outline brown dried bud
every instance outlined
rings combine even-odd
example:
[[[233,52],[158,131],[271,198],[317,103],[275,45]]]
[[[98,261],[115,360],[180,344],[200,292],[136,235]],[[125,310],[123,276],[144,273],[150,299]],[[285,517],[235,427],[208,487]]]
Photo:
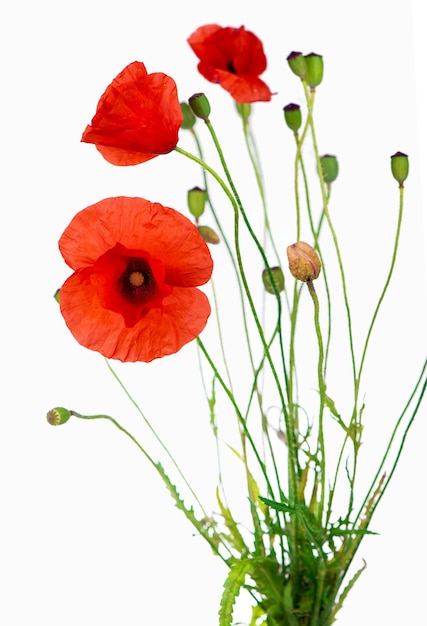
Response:
[[[302,241],[299,241],[287,247],[287,253],[290,272],[297,279],[306,282],[314,280],[319,276],[321,269],[321,262],[319,256],[312,246],[307,243]]]
[[[213,244],[218,244],[220,243],[220,239],[216,232],[210,227],[205,225],[201,225],[197,227],[200,234],[205,241],[206,243]]]

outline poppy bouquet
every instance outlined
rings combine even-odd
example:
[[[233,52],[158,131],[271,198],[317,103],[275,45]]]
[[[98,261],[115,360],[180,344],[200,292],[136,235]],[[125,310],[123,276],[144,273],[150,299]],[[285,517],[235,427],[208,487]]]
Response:
[[[391,183],[396,185],[396,224],[389,267],[361,344],[356,346],[350,285],[330,209],[339,165],[335,155],[319,153],[314,115],[315,97],[323,77],[323,58],[320,54],[292,52],[287,56],[288,68],[295,76],[304,104],[287,103],[279,120],[295,148],[293,164],[294,204],[283,209],[292,214],[293,231],[272,228],[252,120],[253,106],[277,98],[260,77],[268,65],[261,41],[249,30],[209,24],[198,28],[187,41],[198,59],[198,70],[207,81],[220,85],[234,101],[234,116],[242,128],[242,144],[259,196],[244,201],[215,128],[207,94],[197,93],[180,103],[175,81],[165,73],[149,73],[142,62],[132,62],[108,85],[82,138],[114,166],[135,166],[173,151],[190,161],[199,180],[188,192],[188,214],[141,197],[109,197],[78,212],[59,239],[59,250],[72,272],[56,295],[66,325],[80,345],[103,355],[117,380],[110,360],[147,363],[178,352],[188,343],[195,342],[218,467],[215,511],[209,512],[163,441],[159,441],[166,458],[159,460],[111,415],[87,415],[60,406],[48,411],[47,419],[52,426],[66,423],[71,418],[109,420],[137,446],[167,487],[178,508],[228,569],[219,610],[219,626],[231,626],[237,597],[245,592],[253,605],[246,622],[252,626],[331,625],[365,565],[354,561],[361,542],[371,530],[371,519],[392,478],[408,432],[421,405],[427,385],[427,360],[419,365],[419,375],[407,393],[407,402],[396,410],[393,426],[366,487],[361,491],[357,482],[364,421],[369,413],[364,401],[365,367],[372,338],[396,263],[403,214],[404,186],[409,170],[407,154],[396,152],[391,158]],[[221,307],[221,292],[217,290],[215,254],[220,268],[226,263],[226,276],[220,281],[228,290],[234,286],[237,297],[229,307],[230,292],[225,294],[226,316]],[[229,348],[223,330],[224,319],[237,311],[238,326]],[[239,481],[240,504],[231,497],[229,470]],[[203,156],[202,135],[217,158],[215,166]],[[313,183],[307,167],[307,145],[316,167]],[[178,145],[182,138],[192,140],[193,152]],[[139,411],[159,443],[154,425]],[[347,377],[344,396],[340,392],[343,374]],[[254,219],[253,204],[261,208]]]

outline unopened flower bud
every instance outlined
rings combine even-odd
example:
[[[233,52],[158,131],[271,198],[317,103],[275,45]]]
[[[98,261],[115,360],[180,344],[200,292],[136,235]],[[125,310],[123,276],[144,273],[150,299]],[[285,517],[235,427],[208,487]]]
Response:
[[[285,121],[288,127],[294,132],[298,131],[301,126],[302,122],[302,116],[300,106],[297,104],[291,103],[287,105],[283,108],[284,113]]]
[[[207,198],[207,194],[206,190],[200,189],[199,187],[195,187],[187,192],[187,202],[190,213],[197,219],[203,215]]]
[[[312,246],[307,243],[302,241],[299,241],[287,247],[287,253],[289,264],[289,268],[292,275],[297,279],[306,282],[314,280],[319,276],[321,269],[321,262],[319,256]]]
[[[71,412],[67,409],[62,407],[57,407],[52,409],[47,413],[46,417],[49,424],[54,426],[63,424],[67,422],[71,416]]]
[[[339,170],[337,158],[333,155],[326,154],[320,157],[323,179],[325,183],[330,184],[335,181],[338,175],[338,170]]]
[[[294,51],[288,55],[287,60],[289,66],[293,73],[299,77],[304,78],[307,68],[306,60],[302,53]]]
[[[211,110],[209,101],[204,93],[196,93],[189,98],[189,104],[193,113],[198,117],[206,122],[209,121],[209,117]]]
[[[220,243],[220,239],[216,232],[211,228],[212,227],[202,225],[197,227],[199,232],[206,243],[213,244],[218,244]]]
[[[236,109],[243,121],[245,122],[249,119],[252,109],[252,107],[250,103],[245,103],[235,102]]]
[[[262,279],[265,289],[268,293],[273,294],[279,293],[284,290],[284,277],[282,269],[278,266],[274,266],[269,269],[265,268],[262,273]],[[271,280],[270,275],[271,275],[273,280]]]
[[[401,152],[397,152],[391,156],[391,166],[392,174],[395,179],[399,184],[400,187],[403,187],[403,184],[407,177],[409,172],[409,160],[407,155]]]
[[[184,102],[180,103],[181,111],[183,116],[183,120],[181,126],[182,129],[187,130],[193,128],[196,122],[196,118],[188,104]]]
[[[323,77],[323,57],[315,53],[311,53],[305,56],[307,68],[304,78],[308,86],[313,89],[318,86],[321,82]]]

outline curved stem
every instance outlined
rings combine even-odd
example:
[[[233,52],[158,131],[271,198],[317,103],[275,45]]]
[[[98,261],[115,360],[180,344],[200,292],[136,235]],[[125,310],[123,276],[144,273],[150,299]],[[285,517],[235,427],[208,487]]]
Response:
[[[155,461],[132,434],[115,419],[110,416],[102,414],[94,415],[84,415],[72,410],[70,410],[71,415],[78,418],[87,420],[104,419],[110,422],[119,430],[127,436],[138,448],[158,473],[170,491],[172,485],[161,464]],[[204,529],[202,524],[191,511],[182,507],[183,511],[192,524],[208,543],[216,555],[220,557],[228,565],[227,559],[221,553],[218,548],[219,543],[228,549],[221,537],[214,530],[214,538]]]
[[[247,428],[246,421],[239,408],[233,395],[215,365],[200,337],[198,337],[196,341],[215,375],[230,401],[239,419],[246,436],[251,446],[253,452],[261,470],[269,492],[272,498],[274,496],[274,492],[266,470],[265,465],[261,458],[254,441],[250,433]]]
[[[327,221],[331,234],[333,240],[339,267],[343,292],[344,303],[346,311],[348,325],[349,343],[351,363],[353,376],[354,393],[356,397],[357,386],[356,369],[354,349],[353,332],[350,307],[348,297],[346,280],[343,263],[337,236],[329,213],[328,204],[328,199],[326,191],[318,146],[313,117],[314,91],[309,92],[307,85],[303,80],[304,89],[308,108],[308,115],[316,161],[322,197],[323,211]]]
[[[175,150],[195,161],[211,173],[224,190],[234,209],[234,236],[237,262],[244,289],[263,347],[269,365],[277,388],[285,421],[288,431],[288,443],[290,451],[290,470],[289,474],[290,492],[295,498],[296,490],[297,456],[293,433],[291,432],[286,405],[276,368],[272,359],[264,333],[255,306],[250,290],[242,260],[240,246],[239,223],[239,213],[241,214],[250,233],[259,251],[267,269],[270,269],[265,254],[248,220],[230,175],[220,146],[213,128],[209,122],[206,123],[210,131],[219,155],[232,192],[218,174],[201,160],[176,146]],[[278,308],[278,315],[279,321],[281,314],[281,303],[279,293],[276,297]],[[276,467],[275,473],[280,487],[279,475]],[[271,282],[274,287],[274,279],[271,275]],[[283,347],[282,350],[282,363],[283,361]],[[280,321],[277,325],[280,329]]]
[[[145,415],[136,401],[130,393],[120,378],[111,365],[107,358],[104,358],[108,368],[128,398],[134,406],[148,428],[154,437],[166,454],[178,472],[187,488],[194,498],[205,517],[207,517],[207,513],[194,490],[189,483],[169,449],[163,441],[148,419]],[[126,430],[121,427],[119,429],[128,434]],[[131,435],[127,435],[136,443],[137,443]],[[114,423],[116,421],[112,418],[107,418]]]
[[[390,268],[383,288],[376,306],[367,334],[365,341],[362,355],[358,372],[357,381],[359,386],[369,342],[375,322],[377,318],[379,310],[383,301],[391,280],[396,260],[400,236],[403,213],[404,188],[402,185],[399,189],[399,207],[398,218],[395,237]]]

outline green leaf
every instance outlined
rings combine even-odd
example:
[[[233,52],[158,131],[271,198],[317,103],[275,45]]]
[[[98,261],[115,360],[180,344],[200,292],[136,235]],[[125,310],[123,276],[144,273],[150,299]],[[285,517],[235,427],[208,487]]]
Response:
[[[266,504],[275,510],[285,512],[291,515],[295,515],[298,520],[306,532],[309,540],[322,552],[321,545],[324,539],[324,529],[318,522],[315,516],[305,504],[299,503],[293,505],[287,500],[284,502],[278,502],[260,496],[260,499]]]
[[[345,599],[352,588],[366,567],[366,563],[365,560],[363,565],[355,574],[351,579],[339,597],[337,602],[334,606],[333,611],[331,617],[331,623],[333,622],[335,617],[337,613],[342,607]]]
[[[324,397],[325,403],[330,412],[332,416],[338,423],[347,434],[348,434],[349,430],[347,426],[343,420],[342,420],[341,416],[336,408],[335,404],[332,398],[325,394]]]
[[[175,502],[176,507],[183,512],[187,518],[208,543],[212,548],[215,554],[219,554],[218,544],[220,543],[220,538],[214,529],[210,525],[211,534],[209,533],[204,521],[198,519],[195,514],[193,507],[187,507],[179,494],[176,486],[172,482],[160,463],[156,463],[155,466]]]
[[[226,526],[230,533],[229,543],[241,554],[249,553],[249,551],[234,519],[231,513],[229,508],[225,506],[220,497],[219,489],[217,488],[216,494],[218,503]]]
[[[239,594],[241,589],[245,582],[246,575],[250,573],[253,568],[253,564],[251,560],[247,558],[238,561],[233,564],[224,583],[224,589],[220,604],[219,617],[219,626],[231,626],[232,622],[234,604],[236,599]]]

